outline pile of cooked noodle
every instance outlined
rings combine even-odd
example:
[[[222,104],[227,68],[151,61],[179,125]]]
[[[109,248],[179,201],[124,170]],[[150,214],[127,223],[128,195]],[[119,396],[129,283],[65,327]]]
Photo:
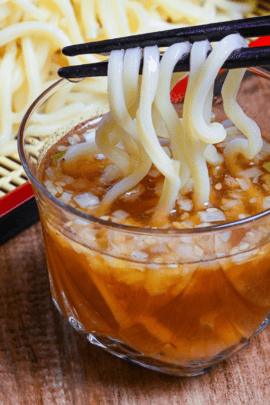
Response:
[[[0,108],[0,155],[10,155],[16,151],[16,143],[15,139],[19,125],[26,110],[34,99],[57,79],[57,71],[59,67],[68,64],[90,63],[99,60],[97,56],[88,55],[72,58],[66,58],[62,56],[60,51],[62,47],[72,44],[171,28],[189,25],[213,22],[250,16],[254,5],[254,1],[237,2],[229,0],[122,0],[3,0],[0,3],[0,89],[1,93]],[[94,90],[98,99],[102,101],[106,90],[105,81],[100,78],[92,79],[92,85],[88,88],[89,92]],[[74,103],[74,108],[70,107],[61,113],[62,118],[81,109],[78,99],[71,94],[69,104]],[[54,112],[61,108],[62,104],[55,103],[47,112]],[[40,124],[44,124],[44,117],[40,117]],[[69,90],[72,94],[72,85]]]
[[[257,124],[245,114],[237,102],[236,97],[246,69],[230,70],[223,85],[222,92],[225,113],[235,127],[238,136],[229,142],[224,151],[224,156],[219,154],[214,145],[225,140],[227,135],[226,128],[220,123],[211,120],[214,82],[222,65],[234,50],[248,46],[246,41],[238,34],[232,34],[217,43],[213,50],[208,40],[197,42],[192,45],[188,42],[175,44],[168,48],[160,61],[160,53],[157,46],[131,49],[111,52],[108,69],[108,96],[110,112],[103,117],[96,132],[95,143],[82,142],[79,146],[71,147],[65,157],[67,163],[80,154],[91,155],[102,153],[117,167],[124,177],[110,188],[103,198],[99,212],[104,212],[119,196],[136,186],[147,174],[153,164],[165,177],[161,196],[154,217],[154,222],[162,223],[173,208],[179,193],[187,187],[193,186],[197,209],[201,209],[209,201],[210,191],[210,182],[207,164],[218,165],[225,157],[231,173],[237,173],[237,157],[240,153],[250,160],[262,149],[261,133]],[[190,51],[190,67],[189,80],[184,102],[182,119],[180,119],[170,100],[170,84],[173,71],[177,61]],[[139,77],[140,61],[142,56],[144,61],[141,81]],[[170,148],[163,146],[166,139]]]

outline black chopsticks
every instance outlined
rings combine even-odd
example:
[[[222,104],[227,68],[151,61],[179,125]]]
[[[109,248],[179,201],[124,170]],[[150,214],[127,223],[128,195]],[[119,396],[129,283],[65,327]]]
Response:
[[[222,67],[224,69],[229,69],[270,65],[270,46],[266,46],[264,47],[244,48],[234,51],[226,61]],[[65,67],[59,69],[58,73],[60,77],[71,79],[88,77],[107,76],[108,61],[89,64]],[[190,55],[186,54],[176,65],[174,71],[177,72],[184,72],[190,70],[189,61],[190,63]],[[141,62],[140,73],[142,73],[142,64]]]
[[[237,33],[246,38],[256,37],[270,35],[270,16],[259,17],[229,21],[225,22],[194,26],[151,33],[132,36],[82,44],[80,44],[64,47],[62,51],[65,56],[74,56],[82,54],[105,54],[115,50],[139,47],[143,48],[147,46],[157,45],[159,47],[168,47],[174,43],[187,41],[191,43],[208,39],[210,42],[219,41],[227,35]]]
[[[83,44],[74,45],[63,48],[64,55],[72,56],[89,53],[106,54],[113,50],[156,45],[160,47],[167,47],[174,43],[187,41],[192,42],[199,41],[207,39],[211,42],[218,41],[230,34],[238,33],[244,37],[253,37],[270,35],[270,16],[259,17],[242,20],[236,20],[232,21],[184,28],[139,35]],[[270,46],[254,48],[242,48],[233,52],[224,64],[222,68],[229,69],[270,65]],[[60,77],[71,79],[100,76],[107,76],[108,61],[97,63],[64,67],[59,69],[58,73]],[[191,57],[187,53],[177,64],[174,70],[175,72],[186,71],[190,71],[189,62]],[[142,63],[141,65],[140,74],[142,71]]]

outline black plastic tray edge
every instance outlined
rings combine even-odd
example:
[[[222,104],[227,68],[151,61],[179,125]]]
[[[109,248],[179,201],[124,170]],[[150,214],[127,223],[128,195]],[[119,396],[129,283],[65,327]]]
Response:
[[[4,244],[10,239],[37,222],[39,221],[39,215],[37,205],[34,197],[17,207],[0,218],[0,245]]]

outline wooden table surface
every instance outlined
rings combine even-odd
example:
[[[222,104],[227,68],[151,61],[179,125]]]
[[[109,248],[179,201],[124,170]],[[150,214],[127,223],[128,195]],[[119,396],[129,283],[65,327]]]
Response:
[[[116,405],[167,405],[183,404],[192,405],[251,405],[270,404],[270,389],[269,385],[270,369],[270,327],[254,338],[248,348],[201,376],[189,378],[178,378],[166,376],[134,365],[119,359],[92,345],[82,336],[72,329],[56,310],[51,300],[41,225],[38,223],[0,247],[0,405],[33,405],[46,404],[99,405],[103,404]]]

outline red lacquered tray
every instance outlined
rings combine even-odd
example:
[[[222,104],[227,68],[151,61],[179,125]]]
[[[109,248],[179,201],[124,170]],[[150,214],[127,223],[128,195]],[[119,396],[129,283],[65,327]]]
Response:
[[[33,191],[31,186],[28,181],[26,183],[18,187],[14,190],[10,192],[5,196],[0,199],[0,218],[5,215],[9,213],[14,209],[18,208],[21,204],[25,203],[34,197]]]
[[[27,182],[24,184],[19,186],[14,190],[9,192],[0,199],[0,244],[4,243],[9,239],[33,224],[38,221],[39,217],[37,206],[34,197],[33,191],[29,183]],[[180,102],[184,97],[188,81],[188,77],[185,77],[178,82],[171,92],[171,100],[173,103]],[[251,46],[270,46],[270,36],[258,39],[249,45]]]

